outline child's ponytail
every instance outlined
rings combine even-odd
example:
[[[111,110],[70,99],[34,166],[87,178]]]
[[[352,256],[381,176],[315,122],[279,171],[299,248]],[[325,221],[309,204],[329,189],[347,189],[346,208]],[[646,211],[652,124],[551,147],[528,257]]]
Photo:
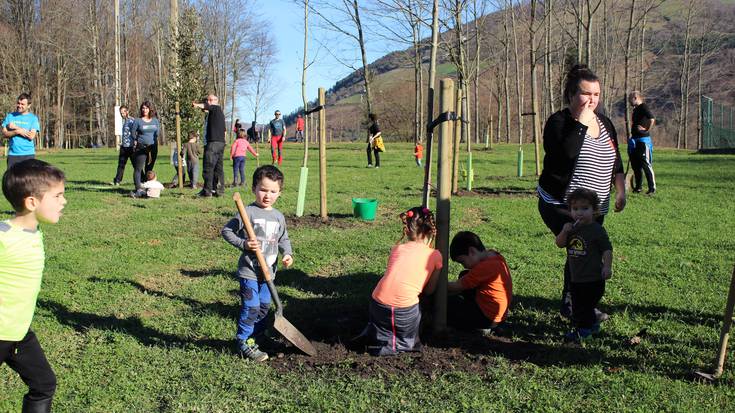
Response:
[[[436,237],[436,232],[437,232],[435,219],[432,213],[428,208],[422,207],[414,207],[399,215],[402,221],[404,230],[402,235],[398,242],[402,241],[404,236],[407,236],[409,240],[414,241],[420,238],[424,238],[429,239],[430,244]]]

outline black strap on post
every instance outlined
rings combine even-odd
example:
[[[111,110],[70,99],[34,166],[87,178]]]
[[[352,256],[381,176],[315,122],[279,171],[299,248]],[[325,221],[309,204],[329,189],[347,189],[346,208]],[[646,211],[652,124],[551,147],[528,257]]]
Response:
[[[310,109],[303,114],[308,115],[314,112],[316,112],[321,110],[325,107],[322,105],[320,105],[315,107],[311,109]]]
[[[444,122],[450,121],[454,121],[459,120],[455,112],[448,111],[443,113],[439,114],[436,119],[431,122],[427,127],[427,133],[432,134],[434,129],[440,124]]]

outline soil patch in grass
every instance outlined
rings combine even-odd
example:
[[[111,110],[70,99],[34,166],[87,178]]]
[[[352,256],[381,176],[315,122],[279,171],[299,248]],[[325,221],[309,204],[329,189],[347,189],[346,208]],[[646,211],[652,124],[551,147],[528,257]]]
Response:
[[[518,197],[520,198],[535,197],[536,193],[535,189],[519,188],[512,187],[508,188],[499,188],[479,187],[472,190],[473,191],[460,190],[455,196],[470,197],[476,196],[483,197],[501,197],[505,198]]]
[[[299,217],[292,215],[286,217],[288,228],[316,228],[331,227],[343,229],[356,228],[363,227],[368,225],[366,222],[353,218],[352,215],[342,214],[329,214],[326,222],[322,222],[321,216],[312,214]]]

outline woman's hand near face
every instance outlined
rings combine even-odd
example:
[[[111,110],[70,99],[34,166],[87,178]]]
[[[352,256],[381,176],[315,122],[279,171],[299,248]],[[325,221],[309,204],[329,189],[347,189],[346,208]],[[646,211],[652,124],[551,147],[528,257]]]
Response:
[[[596,116],[593,110],[589,104],[585,104],[582,108],[580,113],[578,117],[578,121],[584,125],[590,127],[595,122]]]

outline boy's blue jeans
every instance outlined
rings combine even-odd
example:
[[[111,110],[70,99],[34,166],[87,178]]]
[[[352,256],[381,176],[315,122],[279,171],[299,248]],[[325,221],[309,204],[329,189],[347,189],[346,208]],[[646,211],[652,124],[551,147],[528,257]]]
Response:
[[[239,278],[241,305],[238,321],[237,334],[236,339],[243,341],[247,340],[251,335],[264,331],[264,321],[269,311],[271,300],[270,292],[266,283],[244,278]]]

